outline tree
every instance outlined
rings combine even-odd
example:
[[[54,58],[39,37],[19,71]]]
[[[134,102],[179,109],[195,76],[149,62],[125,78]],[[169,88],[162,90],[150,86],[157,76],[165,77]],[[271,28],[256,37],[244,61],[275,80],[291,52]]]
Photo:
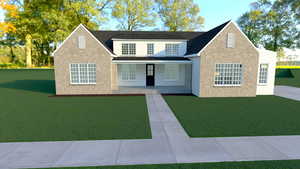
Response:
[[[118,20],[119,24],[118,26],[123,30],[126,30],[131,31],[141,29],[148,26],[154,26],[155,16],[155,14],[153,10],[154,1],[152,0],[119,0],[114,3],[112,11],[112,16]]]
[[[81,23],[85,24],[88,28],[95,29],[107,18],[104,15],[105,11],[112,0],[96,0],[98,1],[90,0],[50,0],[17,0],[13,1],[18,5],[18,18],[7,17],[6,19],[13,23],[18,31],[16,31],[16,37],[21,40],[21,42],[25,44],[27,50],[33,49],[32,53],[29,50],[26,54],[32,54],[33,65],[41,65],[50,64],[50,55],[60,42],[64,40],[74,29],[77,26]],[[30,58],[30,55],[25,58]],[[32,41],[30,44],[30,38]]]
[[[170,31],[190,31],[195,30],[201,28],[201,27],[204,22],[204,18],[200,16],[199,15],[200,10],[197,4],[194,3],[193,0],[156,0],[158,7],[158,13],[165,27]]]
[[[299,36],[300,36],[294,16],[295,16],[290,6],[283,1],[278,0],[273,2],[268,0],[259,0],[251,5],[251,10],[240,17],[238,21],[239,25],[252,42],[257,46],[260,44],[264,46],[267,49],[275,51],[279,50],[281,48],[286,47],[288,48],[297,46],[297,43],[299,43]]]
[[[17,17],[17,7],[15,5],[11,4],[10,4],[8,0],[0,0],[0,9],[2,9],[6,12],[8,16],[13,17]],[[5,33],[14,32],[16,31],[16,29],[14,25],[12,23],[8,22],[0,22],[0,35],[4,35]]]

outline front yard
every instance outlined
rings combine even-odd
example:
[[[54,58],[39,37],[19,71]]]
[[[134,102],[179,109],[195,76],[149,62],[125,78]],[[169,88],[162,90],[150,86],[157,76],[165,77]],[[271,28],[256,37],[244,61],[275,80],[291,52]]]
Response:
[[[123,96],[102,97],[98,96],[86,97],[48,97],[54,95],[55,90],[53,76],[53,70],[0,70],[0,142],[35,141],[90,140],[113,139],[136,139],[151,138],[151,132],[148,117],[147,108],[144,96],[121,97]]]
[[[192,137],[221,137],[244,136],[260,136],[283,135],[300,135],[300,102],[279,97],[273,96],[259,96],[251,98],[198,98],[194,96],[164,96],[165,99],[188,134]]]

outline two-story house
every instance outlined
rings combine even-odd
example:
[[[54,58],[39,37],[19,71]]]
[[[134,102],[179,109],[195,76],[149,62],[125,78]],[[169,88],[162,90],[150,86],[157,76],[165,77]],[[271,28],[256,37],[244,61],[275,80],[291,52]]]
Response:
[[[141,94],[156,90],[162,93],[192,93],[197,96],[202,97],[248,97],[255,96],[259,94],[273,94],[275,70],[276,54],[268,51],[259,51],[240,30],[235,23],[229,21],[207,32],[176,32],[154,31],[96,31],[87,29],[84,25],[79,25],[57,49],[54,53],[54,57],[56,90],[57,95],[137,94]]]

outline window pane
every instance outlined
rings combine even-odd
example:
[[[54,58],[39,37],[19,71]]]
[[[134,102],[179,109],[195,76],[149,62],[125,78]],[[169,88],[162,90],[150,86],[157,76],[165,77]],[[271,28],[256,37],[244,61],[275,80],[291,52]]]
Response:
[[[121,79],[125,81],[134,80],[136,80],[136,65],[130,64],[125,64],[121,65]]]
[[[169,56],[178,56],[179,54],[179,44],[166,44],[165,47],[166,55]]]
[[[122,55],[135,55],[136,53],[136,44],[134,43],[129,43],[125,44],[126,43],[122,44]]]
[[[178,78],[179,72],[179,65],[177,64],[166,64],[164,69],[164,80],[178,80],[179,76]]]
[[[147,44],[147,55],[154,55],[154,44],[150,43],[152,44]]]
[[[71,84],[95,84],[96,82],[96,64],[93,64],[81,63],[79,64],[71,64],[70,67],[71,80]]]
[[[240,85],[242,81],[242,64],[216,64],[215,77],[215,85],[225,85],[229,86]]]
[[[259,83],[262,84],[266,84],[267,83],[268,75],[268,64],[260,64],[259,80]]]

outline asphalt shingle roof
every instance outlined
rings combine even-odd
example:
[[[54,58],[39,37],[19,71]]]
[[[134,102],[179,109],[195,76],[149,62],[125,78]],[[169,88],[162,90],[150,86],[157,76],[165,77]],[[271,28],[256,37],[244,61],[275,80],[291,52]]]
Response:
[[[225,23],[208,31],[209,32],[178,32],[156,31],[100,31],[90,30],[91,33],[109,50],[113,53],[113,40],[111,39],[162,39],[183,40],[187,40],[187,50],[186,55],[193,54],[197,53],[203,48],[231,21],[229,21]]]
[[[117,60],[121,61],[124,60],[128,61],[126,60],[137,61],[148,61],[146,60],[153,61],[157,61],[155,60],[160,61],[186,61],[190,60],[188,58],[180,57],[114,57],[113,60]]]

